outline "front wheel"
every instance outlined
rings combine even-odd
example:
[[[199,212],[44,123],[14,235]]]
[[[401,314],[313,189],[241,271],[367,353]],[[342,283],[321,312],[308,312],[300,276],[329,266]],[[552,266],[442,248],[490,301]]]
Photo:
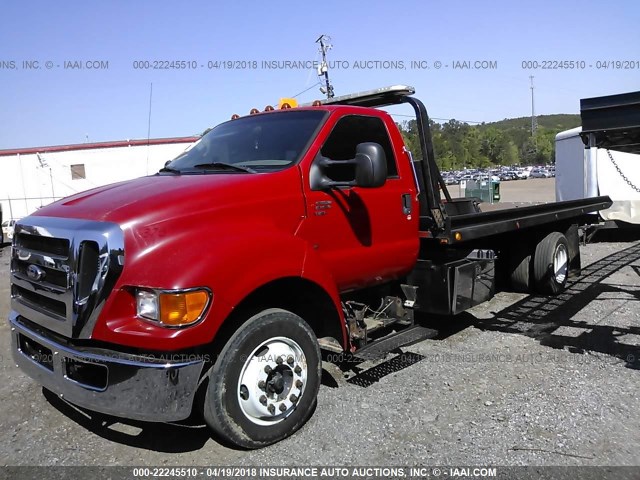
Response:
[[[224,440],[244,448],[258,448],[274,443],[291,435],[307,421],[315,406],[321,378],[321,359],[319,346],[313,331],[303,319],[293,313],[279,309],[268,309],[254,316],[245,323],[232,335],[208,374],[208,383],[203,410],[205,420],[209,427]]]

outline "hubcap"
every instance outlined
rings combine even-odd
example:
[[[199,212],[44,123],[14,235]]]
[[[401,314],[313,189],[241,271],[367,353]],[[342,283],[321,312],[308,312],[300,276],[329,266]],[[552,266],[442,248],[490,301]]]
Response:
[[[302,396],[307,382],[307,362],[301,347],[294,341],[285,337],[273,337],[260,344],[247,358],[240,374],[237,394],[240,407],[246,418],[258,425],[272,425],[281,421],[294,411],[299,400]]]
[[[554,273],[555,280],[558,284],[562,284],[566,280],[568,271],[568,254],[565,245],[559,244],[556,248],[553,261]]]

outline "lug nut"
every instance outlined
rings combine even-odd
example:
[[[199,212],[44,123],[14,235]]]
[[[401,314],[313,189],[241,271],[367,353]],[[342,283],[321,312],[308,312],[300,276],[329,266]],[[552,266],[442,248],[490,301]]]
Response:
[[[294,357],[292,356],[288,356],[287,358],[287,362],[290,366],[291,365],[294,363]]]
[[[287,409],[286,405],[283,403],[281,403],[279,407],[279,409],[281,412],[285,412]]]
[[[265,366],[264,371],[267,375],[268,374],[272,371],[272,369],[268,364],[267,366]]]
[[[284,362],[283,361],[282,357],[278,357],[276,360],[276,362],[279,366],[280,365]]]
[[[301,380],[296,380],[296,384],[295,382],[296,387],[300,389],[301,387],[302,389],[303,383]]]
[[[300,366],[299,365],[294,368],[294,372],[299,375],[301,374],[302,370]]]
[[[258,385],[259,389],[264,390],[265,390],[266,386],[266,382],[264,380],[260,380],[258,383]]]
[[[262,395],[259,399],[260,403],[264,405],[268,404],[267,403],[267,397],[264,395]]]
[[[239,393],[241,398],[246,401],[249,397],[249,392],[246,386],[247,385],[241,385]]]
[[[271,413],[272,415],[275,414],[275,408],[273,404],[270,404],[267,408],[270,414]]]
[[[295,404],[298,400],[298,398],[295,394],[291,394],[289,398],[291,402]]]

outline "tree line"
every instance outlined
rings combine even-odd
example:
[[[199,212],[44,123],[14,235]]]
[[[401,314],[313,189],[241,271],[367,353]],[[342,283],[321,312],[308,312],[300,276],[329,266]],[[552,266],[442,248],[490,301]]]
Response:
[[[441,170],[461,170],[467,168],[483,168],[496,166],[523,165],[541,165],[555,163],[555,137],[557,133],[580,125],[580,115],[545,115],[537,117],[537,127],[532,137],[531,130],[531,121],[529,117],[514,118],[496,122],[473,125],[453,119],[445,123],[430,122],[436,160]],[[417,120],[409,120],[398,124],[407,146],[415,157],[420,157],[421,153],[417,131]]]

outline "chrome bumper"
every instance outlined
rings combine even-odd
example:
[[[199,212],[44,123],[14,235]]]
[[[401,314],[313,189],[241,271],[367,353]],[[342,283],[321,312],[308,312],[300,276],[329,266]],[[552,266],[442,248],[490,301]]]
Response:
[[[71,403],[94,411],[130,419],[161,422],[182,420],[189,416],[204,363],[201,358],[177,361],[128,354],[102,349],[76,349],[59,343],[32,330],[19,321],[19,314],[11,311],[10,318],[13,356],[17,366],[43,386]]]

